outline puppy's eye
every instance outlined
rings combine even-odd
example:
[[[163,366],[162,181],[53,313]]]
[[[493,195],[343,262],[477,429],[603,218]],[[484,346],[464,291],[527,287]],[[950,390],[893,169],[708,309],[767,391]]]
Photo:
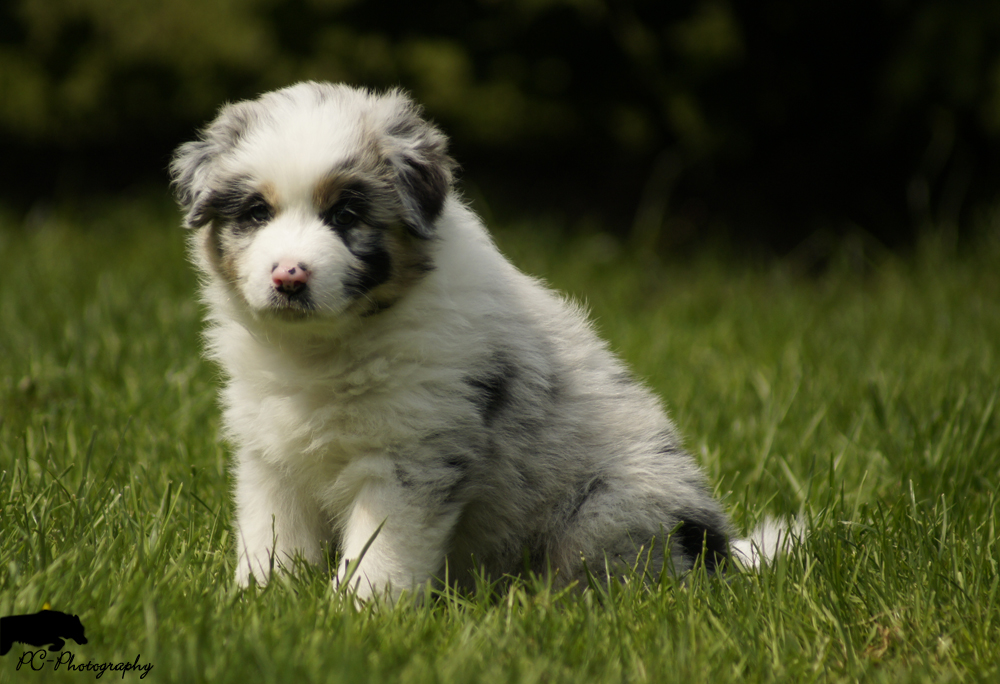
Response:
[[[321,214],[322,219],[330,226],[336,228],[349,228],[356,224],[360,219],[358,208],[351,203],[347,202],[339,202]]]
[[[272,218],[272,212],[270,207],[264,203],[256,203],[248,208],[239,215],[238,219],[241,223],[260,224],[267,222]]]

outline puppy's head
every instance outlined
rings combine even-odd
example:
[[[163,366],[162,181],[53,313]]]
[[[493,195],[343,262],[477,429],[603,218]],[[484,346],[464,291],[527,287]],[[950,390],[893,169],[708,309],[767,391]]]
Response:
[[[185,212],[185,225],[198,231],[194,240],[197,260],[211,281],[225,285],[253,317],[296,321],[373,314],[391,305],[430,268],[430,247],[435,235],[435,225],[451,188],[454,163],[448,155],[446,137],[421,117],[420,108],[399,90],[380,95],[340,85],[304,83],[225,107],[195,141],[184,144],[177,151],[170,167],[177,200]]]

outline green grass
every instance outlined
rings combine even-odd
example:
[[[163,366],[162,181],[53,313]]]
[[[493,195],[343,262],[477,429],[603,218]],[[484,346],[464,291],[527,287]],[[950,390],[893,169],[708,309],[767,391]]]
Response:
[[[589,303],[604,336],[662,396],[740,528],[750,527],[762,514],[805,514],[811,533],[805,546],[761,572],[650,585],[635,583],[557,594],[536,579],[469,597],[445,596],[421,606],[358,610],[334,590],[326,568],[304,568],[261,589],[234,588],[228,479],[215,399],[218,371],[198,356],[200,313],[175,214],[163,204],[124,201],[117,208],[60,210],[23,225],[0,214],[0,615],[37,611],[44,604],[80,615],[91,643],[68,646],[76,661],[153,663],[147,682],[545,682],[996,681],[1000,676],[1000,510],[1000,227],[984,224],[974,245],[957,252],[931,236],[906,257],[880,256],[861,267],[847,252],[821,277],[798,276],[792,263],[755,266],[716,253],[665,263],[626,251],[598,236],[563,239],[529,225],[501,231],[497,240],[519,265]],[[15,670],[20,644],[0,662],[0,681],[87,681],[95,673]]]

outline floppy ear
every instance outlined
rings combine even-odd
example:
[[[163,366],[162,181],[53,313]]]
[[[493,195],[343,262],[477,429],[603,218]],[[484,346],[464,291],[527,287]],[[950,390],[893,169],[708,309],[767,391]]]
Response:
[[[446,198],[452,187],[453,175],[456,164],[447,153],[448,138],[432,124],[421,117],[422,110],[400,91],[394,91],[385,97],[393,104],[392,117],[386,129],[388,140],[386,152],[395,175],[395,185],[402,206],[404,222],[413,234],[421,238],[431,238],[434,233],[434,224],[441,212]]]
[[[185,213],[184,226],[190,228],[199,228],[210,220],[204,200],[206,194],[205,189],[209,175],[208,171],[212,161],[218,153],[217,147],[207,140],[198,140],[183,144],[175,152],[170,165],[171,183],[176,201]]]
[[[175,199],[185,213],[185,226],[191,228],[201,227],[211,220],[211,213],[208,209],[208,201],[214,174],[215,163],[218,157],[232,149],[256,119],[253,102],[243,102],[224,106],[215,120],[199,133],[198,139],[179,146],[175,152],[169,167]]]

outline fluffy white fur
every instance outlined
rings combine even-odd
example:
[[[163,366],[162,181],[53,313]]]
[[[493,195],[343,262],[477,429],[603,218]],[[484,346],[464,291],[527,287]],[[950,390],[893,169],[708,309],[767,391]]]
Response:
[[[355,574],[358,596],[401,592],[445,576],[465,586],[476,568],[494,576],[529,570],[553,572],[560,583],[611,572],[640,563],[655,575],[666,562],[682,573],[701,557],[711,571],[729,558],[729,523],[655,397],[636,381],[595,335],[581,309],[514,268],[497,250],[478,218],[456,196],[445,138],[402,92],[379,94],[337,85],[305,83],[224,108],[197,140],[180,147],[172,165],[174,187],[192,233],[190,245],[208,311],[208,354],[223,367],[227,380],[222,396],[226,433],[236,450],[237,581],[262,580],[297,555],[316,563],[328,546],[341,555],[340,576],[370,541]]]

